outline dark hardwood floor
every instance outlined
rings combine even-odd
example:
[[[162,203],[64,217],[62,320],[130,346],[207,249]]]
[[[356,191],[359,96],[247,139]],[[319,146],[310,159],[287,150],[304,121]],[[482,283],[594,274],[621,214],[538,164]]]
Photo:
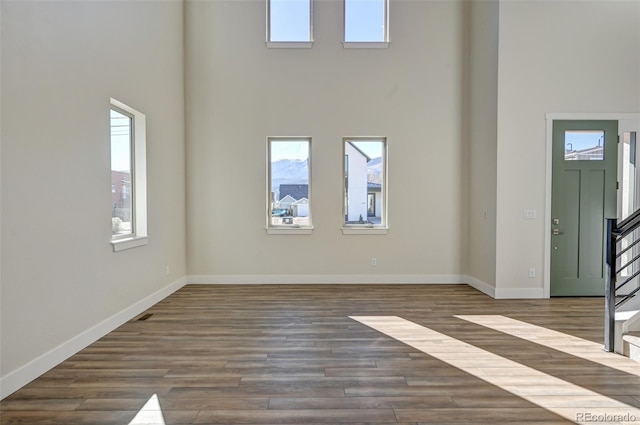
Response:
[[[640,363],[602,351],[603,300],[599,298],[559,298],[547,300],[495,300],[465,285],[254,285],[222,286],[188,285],[148,310],[146,320],[133,319],[0,402],[0,423],[63,424],[347,424],[397,423],[408,424],[544,424],[599,423],[591,419],[640,424]]]

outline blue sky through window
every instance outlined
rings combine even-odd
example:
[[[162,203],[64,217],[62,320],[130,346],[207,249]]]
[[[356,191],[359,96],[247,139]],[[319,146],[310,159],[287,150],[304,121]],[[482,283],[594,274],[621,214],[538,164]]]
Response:
[[[387,41],[385,35],[385,0],[345,0],[345,42],[382,42]]]
[[[270,0],[270,37],[269,41],[276,42],[307,42],[311,41],[311,0]]]
[[[279,141],[271,140],[271,161],[274,162],[284,159],[293,160],[307,160],[309,157],[309,140],[295,140]]]
[[[565,151],[577,151],[604,145],[604,131],[600,130],[570,130],[565,132]]]
[[[111,152],[111,170],[116,171],[131,172],[131,118],[111,108],[110,113],[110,130],[111,136],[110,140]]]
[[[384,144],[381,140],[373,141],[364,141],[352,140],[351,143],[367,155],[371,159],[382,157],[383,150]]]
[[[307,42],[312,41],[311,26],[311,0],[269,0],[269,42]],[[386,0],[344,0],[345,15],[344,42],[386,42]]]

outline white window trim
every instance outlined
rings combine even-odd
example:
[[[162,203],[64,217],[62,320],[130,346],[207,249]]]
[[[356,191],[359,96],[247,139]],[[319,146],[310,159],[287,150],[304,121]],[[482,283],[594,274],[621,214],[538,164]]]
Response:
[[[132,172],[133,176],[133,194],[132,217],[134,225],[133,229],[134,233],[125,237],[112,238],[111,242],[114,252],[145,245],[148,243],[147,224],[147,187],[146,164],[146,115],[115,99],[110,98],[110,108],[114,107],[122,110],[133,117],[133,168]]]
[[[311,208],[312,202],[312,140],[311,136],[295,137],[286,136],[288,137],[267,137],[267,173],[266,180],[267,184],[266,191],[266,225],[265,230],[268,235],[311,235],[314,228],[313,225],[313,217]],[[271,141],[286,141],[288,140],[295,141],[306,140],[309,144],[308,169],[308,188],[309,210],[309,219],[312,224],[308,226],[301,226],[297,224],[287,225],[271,225],[271,212],[270,208],[271,202]]]
[[[313,226],[297,227],[293,226],[289,228],[271,227],[267,227],[266,230],[267,234],[272,235],[311,235],[313,232]]]
[[[148,243],[148,236],[141,237],[137,237],[129,237],[128,238],[112,240],[111,242],[113,247],[113,251],[116,252],[149,244]]]
[[[267,41],[265,45],[269,48],[280,48],[289,49],[312,48],[313,44],[313,41],[303,42],[298,42],[290,41],[292,42],[271,41]]]
[[[368,227],[354,227],[351,225],[344,225],[341,229],[343,235],[384,235],[388,234],[388,227],[381,228],[380,226],[367,228]]]
[[[313,45],[313,0],[309,0],[309,41],[271,41],[271,23],[270,10],[271,0],[266,0],[266,46],[269,48],[311,48]]]
[[[341,230],[344,235],[387,235],[389,230],[388,221],[388,172],[388,138],[384,136],[358,136],[354,137],[343,137],[342,142],[342,159],[346,154],[345,144],[349,141],[384,141],[382,158],[383,162],[383,181],[381,191],[382,198],[381,203],[383,211],[381,224],[377,225],[371,224],[346,224],[344,218],[346,213],[344,203],[342,208],[342,223]],[[345,186],[344,182],[345,168],[345,161],[343,160],[343,165],[341,171],[342,200],[345,198]]]
[[[364,49],[385,49],[389,47],[389,41],[375,42],[349,42],[343,41],[342,44],[344,48],[355,49],[361,48]]]
[[[343,48],[363,48],[367,49],[376,48],[388,48],[390,39],[389,36],[389,6],[390,0],[384,0],[384,41],[347,41],[346,38],[346,0],[343,0],[343,31],[342,42]]]

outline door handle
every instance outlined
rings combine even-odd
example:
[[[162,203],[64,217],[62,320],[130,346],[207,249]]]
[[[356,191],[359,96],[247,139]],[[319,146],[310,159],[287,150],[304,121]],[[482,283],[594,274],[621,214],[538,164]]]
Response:
[[[559,229],[556,228],[552,229],[552,234],[555,235],[561,235],[565,232],[563,232]]]

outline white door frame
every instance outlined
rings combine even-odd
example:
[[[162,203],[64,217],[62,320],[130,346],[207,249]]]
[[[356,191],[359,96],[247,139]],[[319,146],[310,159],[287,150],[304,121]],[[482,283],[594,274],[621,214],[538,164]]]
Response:
[[[635,122],[638,130],[640,133],[640,113],[546,113],[546,141],[545,164],[545,199],[544,222],[544,255],[543,294],[544,298],[550,298],[550,269],[551,247],[551,208],[552,186],[552,154],[553,132],[553,120],[607,120],[628,121]]]

